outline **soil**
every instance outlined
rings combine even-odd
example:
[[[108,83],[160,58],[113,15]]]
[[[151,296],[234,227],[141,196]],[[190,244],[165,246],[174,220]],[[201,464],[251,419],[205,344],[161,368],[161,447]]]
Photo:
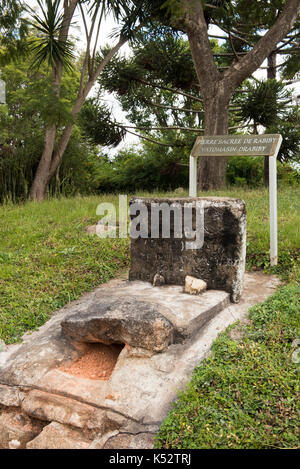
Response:
[[[77,359],[67,366],[65,365],[61,366],[59,370],[74,376],[96,380],[107,380],[109,379],[116,364],[119,355],[123,347],[123,345],[116,344],[108,345],[98,343],[96,344],[87,344],[87,351],[81,358]]]

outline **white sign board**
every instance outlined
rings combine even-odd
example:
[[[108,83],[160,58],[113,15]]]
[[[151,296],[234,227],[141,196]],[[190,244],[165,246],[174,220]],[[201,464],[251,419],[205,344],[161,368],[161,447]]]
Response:
[[[218,156],[222,157],[239,156],[269,156],[269,194],[270,216],[270,255],[271,265],[277,265],[278,259],[277,226],[277,157],[282,141],[282,136],[278,134],[246,135],[204,136],[198,137],[192,150],[190,158],[190,166],[189,193],[190,197],[197,197],[197,158],[202,156],[209,157],[213,157]]]

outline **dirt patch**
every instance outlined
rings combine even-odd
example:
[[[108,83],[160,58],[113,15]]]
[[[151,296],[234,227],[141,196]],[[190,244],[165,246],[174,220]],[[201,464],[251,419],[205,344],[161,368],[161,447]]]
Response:
[[[118,357],[124,346],[117,344],[107,345],[98,343],[96,344],[86,344],[86,351],[84,355],[67,366],[65,365],[59,367],[59,370],[74,376],[96,380],[107,380],[109,379],[116,364]]]

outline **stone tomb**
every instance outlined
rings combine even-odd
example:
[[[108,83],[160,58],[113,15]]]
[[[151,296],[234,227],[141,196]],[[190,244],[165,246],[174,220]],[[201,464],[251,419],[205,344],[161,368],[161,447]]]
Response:
[[[40,330],[25,336],[22,344],[7,347],[5,352],[0,353],[0,448],[148,448],[153,446],[153,435],[168,412],[174,399],[190,378],[193,369],[208,353],[212,342],[222,329],[245,315],[249,306],[265,299],[272,291],[276,280],[257,274],[248,275],[245,293],[238,307],[229,302],[236,302],[241,296],[245,257],[245,209],[243,201],[213,198],[204,200],[204,242],[201,249],[180,250],[177,238],[165,239],[158,238],[132,239],[130,281],[124,279],[114,280],[83,296],[81,300],[72,303],[58,312]],[[93,360],[102,353],[103,347],[112,347],[108,356],[115,358],[108,375],[100,375],[90,369],[88,374],[75,374],[70,371],[89,355]],[[209,289],[200,295],[190,295],[182,291],[185,275],[192,275],[207,282]],[[157,273],[164,278],[165,285],[154,287],[151,282]],[[181,207],[186,199],[176,199]],[[89,368],[96,362],[86,361]],[[102,347],[96,351],[97,344]]]
[[[238,302],[241,295],[245,268],[246,242],[246,216],[245,203],[238,199],[216,197],[212,198],[183,199],[185,198],[169,199],[137,198],[130,200],[130,207],[141,205],[147,206],[147,213],[143,213],[143,218],[147,218],[148,223],[147,238],[131,239],[131,262],[129,279],[147,281],[152,283],[156,274],[163,276],[166,284],[184,285],[186,275],[192,276],[205,281],[210,289],[219,289],[230,293],[232,302]],[[167,207],[178,207],[183,220],[184,216],[183,212],[185,204],[192,204],[192,228],[196,231],[196,207],[201,204],[204,216],[202,222],[204,232],[203,247],[195,249],[185,249],[190,240],[184,231],[184,223],[182,223],[182,233],[180,238],[174,236],[174,215],[171,220],[170,238],[162,238],[162,225],[170,215]],[[154,239],[151,222],[153,217],[152,206],[162,207],[159,223],[159,237]],[[135,214],[130,217],[135,218]]]

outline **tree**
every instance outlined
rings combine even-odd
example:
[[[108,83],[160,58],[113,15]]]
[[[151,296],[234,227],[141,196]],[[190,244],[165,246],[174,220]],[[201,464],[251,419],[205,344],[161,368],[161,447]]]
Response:
[[[100,74],[111,59],[130,38],[133,33],[132,28],[137,18],[132,18],[131,3],[127,1],[101,0],[88,1],[72,0],[37,0],[41,10],[41,17],[32,11],[32,19],[31,23],[38,32],[38,37],[33,41],[32,49],[35,53],[35,65],[38,66],[43,63],[47,62],[51,70],[52,75],[51,88],[53,99],[59,102],[61,97],[61,86],[64,69],[72,67],[73,49],[70,39],[70,27],[76,11],[80,12],[84,25],[86,37],[86,49],[82,59],[80,83],[77,92],[77,96],[73,103],[69,118],[63,127],[59,127],[56,119],[50,119],[45,127],[44,147],[30,192],[30,199],[39,201],[44,199],[48,184],[60,165],[71,135],[77,117],[89,93]],[[115,45],[108,50],[102,55],[97,50],[103,19],[108,13],[112,13],[122,24],[120,35]]]
[[[6,199],[17,201],[26,199],[37,167],[39,162],[40,150],[43,144],[45,124],[51,115],[59,118],[58,123],[59,127],[63,127],[69,117],[69,109],[76,98],[77,91],[80,80],[80,71],[76,66],[71,70],[65,71],[61,86],[61,97],[58,109],[51,95],[51,79],[49,71],[45,65],[41,66],[37,72],[30,67],[31,57],[18,58],[17,63],[13,61],[2,67],[2,75],[7,84],[7,105],[0,105],[0,202]],[[81,121],[85,117],[80,115],[80,119],[75,125],[61,165],[59,166],[49,187],[51,193],[60,193],[69,194],[75,191],[87,192],[94,189],[93,180],[93,175],[102,157],[100,149],[86,137]],[[101,145],[111,144],[112,138],[107,131],[96,144]]]
[[[21,19],[25,9],[25,5],[20,0],[0,0],[0,65],[4,65],[13,59],[15,59],[24,53],[26,49],[26,42],[25,40],[27,32],[27,26]]]
[[[228,130],[228,110],[230,101],[236,89],[255,71],[292,29],[297,20],[300,0],[276,1],[276,8],[280,13],[275,12],[274,5],[266,0],[259,2],[250,2],[246,0],[234,1],[224,1],[216,0],[208,2],[200,0],[167,0],[167,4],[171,13],[165,20],[175,28],[187,34],[202,96],[205,115],[205,135],[227,134]],[[227,158],[201,157],[199,161],[199,177],[200,189],[208,190],[224,186]],[[230,43],[232,51],[232,59],[229,67],[218,69],[209,39],[208,27],[211,23],[218,26],[224,31],[226,40]],[[253,41],[252,36],[258,32],[262,34]],[[235,47],[239,43],[239,48]]]
[[[113,58],[98,79],[101,88],[115,95],[119,101],[122,108],[131,124],[115,123],[128,132],[135,133],[143,139],[155,142],[161,146],[173,148],[186,146],[188,150],[192,148],[196,135],[203,133],[204,114],[202,100],[199,96],[199,87],[187,39],[169,28],[156,29],[154,24],[150,30],[138,33],[130,56]],[[230,125],[236,129],[240,123],[234,116],[237,109],[233,100],[230,110]],[[218,45],[216,39],[212,39],[211,43],[214,53],[224,52],[223,47]],[[221,66],[224,61],[221,56],[217,62]]]

